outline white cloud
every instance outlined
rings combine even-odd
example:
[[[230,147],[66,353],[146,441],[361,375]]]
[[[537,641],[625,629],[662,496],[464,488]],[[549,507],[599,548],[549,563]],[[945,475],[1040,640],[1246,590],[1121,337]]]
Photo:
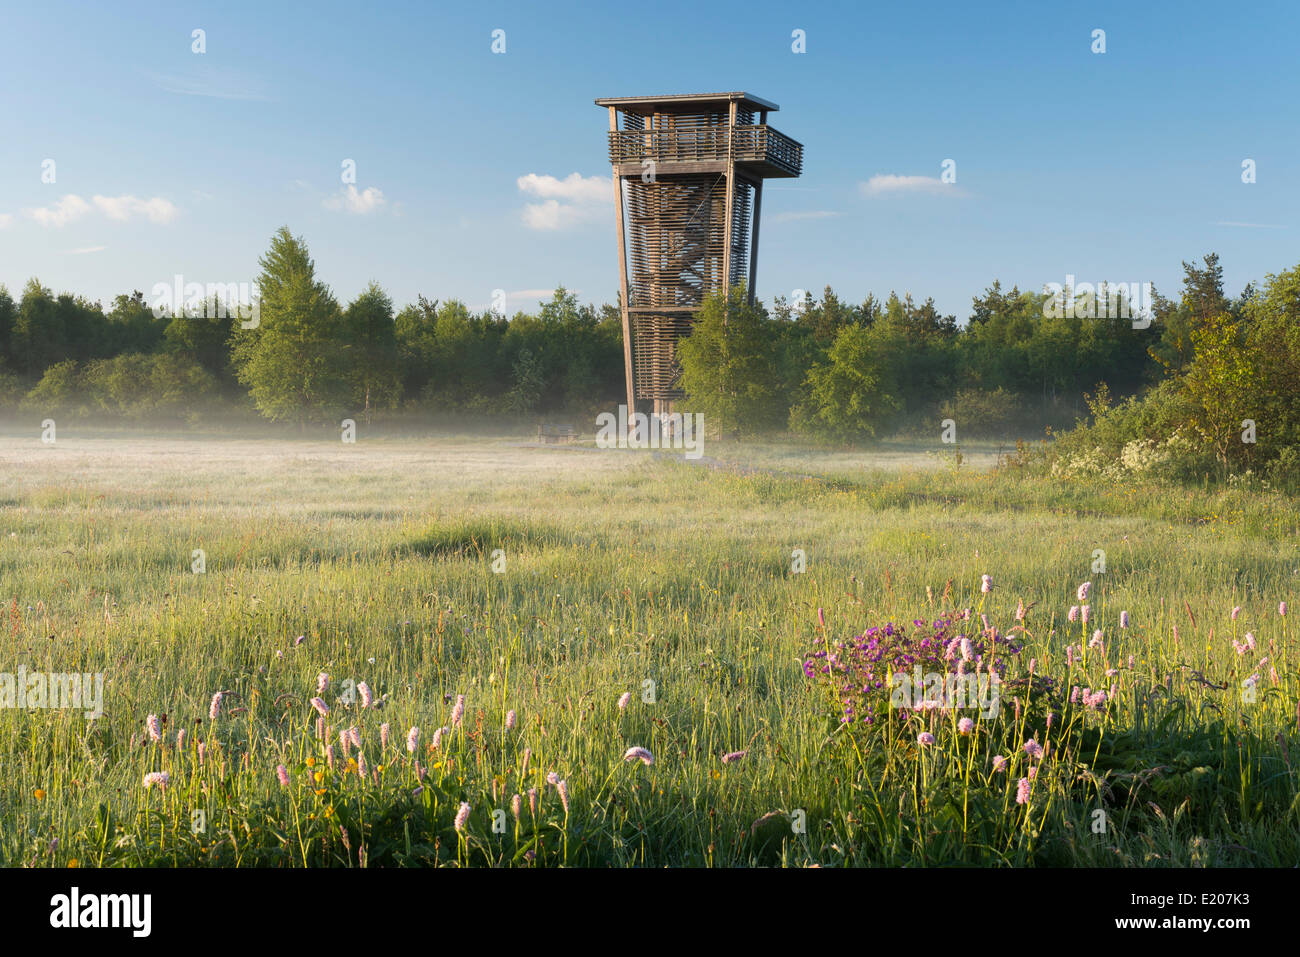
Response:
[[[25,211],[28,216],[43,226],[53,226],[60,227],[84,216],[91,211],[90,205],[80,197],[74,194],[68,194],[63,197],[52,206],[29,209]]]
[[[520,192],[540,198],[543,202],[526,204],[522,213],[524,224],[531,229],[541,231],[556,231],[602,218],[608,214],[613,198],[612,179],[598,176],[584,177],[575,172],[561,180],[553,176],[530,173],[517,178],[517,185]]]
[[[67,194],[51,206],[34,208],[25,210],[27,216],[41,225],[60,227],[83,217],[96,210],[113,220],[125,222],[138,217],[143,217],[156,224],[165,224],[174,220],[179,211],[171,201],[161,197],[141,199],[131,195],[112,197],[97,195],[93,197],[90,203],[75,194]]]
[[[78,248],[67,251],[67,254],[74,255],[80,255],[98,253],[96,252],[104,251],[107,247],[103,245],[94,246]]]
[[[517,185],[522,192],[544,198],[553,198],[583,203],[612,202],[612,179],[598,176],[584,177],[575,172],[562,180],[550,175],[527,174],[518,178]]]
[[[867,181],[859,184],[860,191],[867,196],[875,196],[904,193],[926,193],[934,195],[962,195],[954,185],[945,183],[935,177],[886,174],[876,174]]]
[[[554,231],[593,221],[604,210],[591,206],[581,206],[561,203],[553,198],[540,203],[527,204],[523,211],[523,221],[528,228],[540,231]]]
[[[4,228],[9,225],[12,220],[12,215],[8,214],[0,214],[0,228]]]
[[[171,222],[177,215],[179,209],[170,201],[160,196],[143,200],[131,195],[125,195],[118,197],[108,197],[96,195],[92,201],[98,209],[111,219],[119,221],[128,221],[137,216],[141,216],[156,224],[165,224]]]
[[[324,202],[324,206],[328,209],[336,211],[345,210],[351,213],[363,215],[374,211],[386,202],[380,189],[373,187],[368,187],[363,191],[358,191],[355,185],[349,184],[341,190],[340,194],[327,198]]]

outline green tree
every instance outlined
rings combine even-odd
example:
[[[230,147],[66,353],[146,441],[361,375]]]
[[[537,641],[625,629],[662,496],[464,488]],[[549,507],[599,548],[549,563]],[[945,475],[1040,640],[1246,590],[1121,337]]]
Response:
[[[51,291],[41,285],[37,278],[32,278],[25,286],[11,334],[11,346],[14,363],[22,373],[33,379],[40,376],[45,369],[66,357],[68,344],[62,316]]]
[[[163,349],[170,354],[184,357],[201,366],[219,381],[233,385],[235,376],[231,364],[230,340],[237,324],[237,319],[233,311],[215,299],[198,315],[181,314],[168,319],[163,334]],[[122,302],[127,297],[119,297],[119,309],[127,308],[127,304]]]
[[[4,285],[0,283],[0,367],[13,362],[11,347],[13,330],[17,315],[17,307],[8,290]]]
[[[718,292],[708,298],[700,310],[690,335],[679,343],[680,382],[688,398],[686,404],[692,412],[702,413],[709,431],[749,436],[782,426],[788,409],[780,388],[780,359],[777,348],[777,323],[769,320],[762,303],[748,304],[743,284],[734,287],[729,298]]]
[[[401,383],[399,374],[398,349],[392,301],[377,283],[372,281],[343,314],[343,329],[346,340],[347,374],[352,402],[361,407],[368,422],[373,408],[393,408],[399,399]]]
[[[1204,320],[1191,334],[1193,358],[1183,378],[1183,390],[1192,405],[1192,428],[1210,445],[1224,470],[1232,460],[1241,461],[1248,452],[1248,447],[1240,441],[1243,420],[1257,414],[1260,406],[1258,371],[1230,316],[1221,314]]]
[[[347,403],[348,383],[343,365],[340,308],[326,285],[316,280],[314,264],[302,239],[294,236],[284,226],[274,236],[268,251],[259,261],[263,271],[258,280],[260,311],[258,324],[249,330],[237,323],[233,336],[233,362],[240,382],[249,387],[251,397],[261,414],[272,420],[296,419],[303,427],[308,420],[335,414]]]
[[[805,396],[791,411],[790,424],[793,431],[823,439],[851,444],[873,437],[902,407],[902,403],[888,386],[887,352],[899,342],[896,335],[878,324],[872,327],[849,325],[841,328],[824,361],[814,365],[807,374]]]

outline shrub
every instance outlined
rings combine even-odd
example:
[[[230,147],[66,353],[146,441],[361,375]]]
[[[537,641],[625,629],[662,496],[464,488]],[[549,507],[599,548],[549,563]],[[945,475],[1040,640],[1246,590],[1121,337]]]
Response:
[[[994,390],[976,389],[964,389],[957,391],[954,397],[944,402],[940,407],[941,416],[956,421],[961,434],[980,437],[1003,436],[1019,417],[1021,401],[1019,396],[1000,386]]]

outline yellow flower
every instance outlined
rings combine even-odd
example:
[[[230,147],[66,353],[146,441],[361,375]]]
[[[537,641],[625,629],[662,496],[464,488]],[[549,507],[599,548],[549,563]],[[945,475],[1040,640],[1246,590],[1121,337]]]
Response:
[[[36,788],[34,791],[34,797],[38,800],[42,800],[46,797],[46,791],[40,788]]]
[[[305,763],[307,767],[314,767],[316,764],[316,758],[313,756],[307,756]]]
[[[316,771],[313,775],[314,779],[316,783],[322,783],[324,778],[324,774],[320,771]]]
[[[67,866],[74,869],[79,867],[79,860],[75,858],[68,860]]]

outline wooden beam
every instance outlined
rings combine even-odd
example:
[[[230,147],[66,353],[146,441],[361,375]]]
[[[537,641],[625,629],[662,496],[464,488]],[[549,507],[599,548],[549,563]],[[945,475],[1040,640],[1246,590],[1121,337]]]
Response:
[[[632,356],[633,340],[629,309],[626,247],[623,210],[623,178],[615,171],[614,176],[615,207],[620,279],[620,307],[624,346],[624,357],[627,403],[627,418],[630,429],[635,406],[635,391],[633,375],[633,360]],[[611,132],[617,131],[617,113],[615,107],[609,106],[609,119]]]
[[[752,230],[749,256],[748,303],[751,307],[755,301],[755,289],[758,259],[759,239],[759,232],[762,192],[763,187],[761,178],[754,185],[754,203],[752,213]]]
[[[728,144],[724,224],[724,233],[722,281],[724,286],[724,298],[729,301],[731,282],[735,173],[734,137],[737,118],[737,104],[734,100],[729,103],[729,116],[727,140]]]

